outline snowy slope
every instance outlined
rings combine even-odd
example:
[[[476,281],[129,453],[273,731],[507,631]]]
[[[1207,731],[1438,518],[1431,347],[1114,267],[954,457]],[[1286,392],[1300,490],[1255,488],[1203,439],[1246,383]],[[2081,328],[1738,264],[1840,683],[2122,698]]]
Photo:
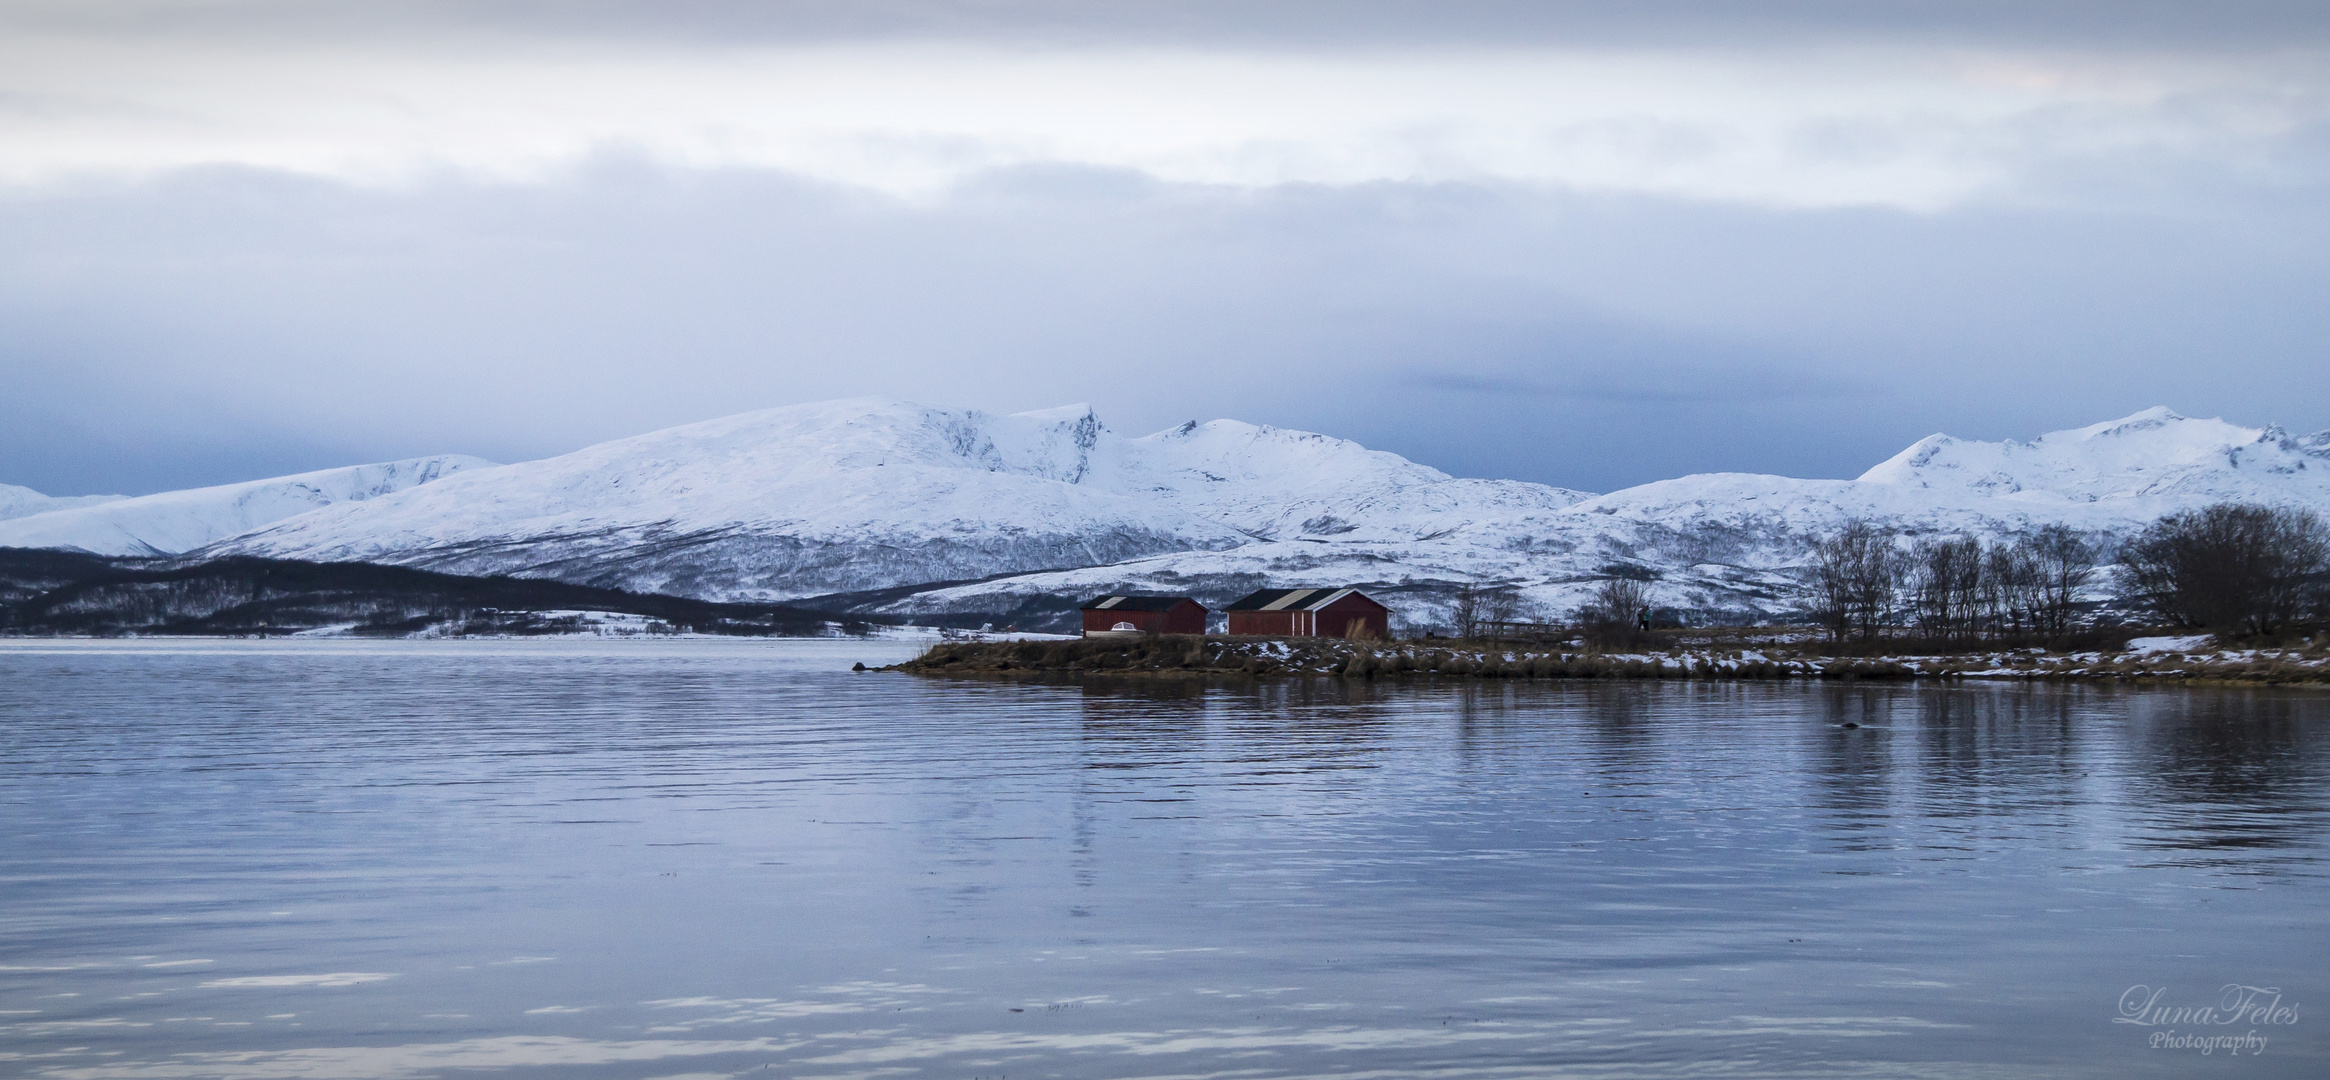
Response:
[[[287,520],[212,550],[309,559],[370,559],[458,572],[536,574],[596,584],[726,599],[781,599],[1034,570],[1110,564],[1166,552],[1226,550],[1281,536],[1352,534],[1362,528],[1341,516],[1368,507],[1364,528],[1410,537],[1437,528],[1446,505],[1479,502],[1486,512],[1565,506],[1583,496],[1537,485],[1466,481],[1345,441],[1228,421],[1187,425],[1138,440],[1116,436],[1084,405],[1004,417],[870,397],[774,409],[661,431]]]
[[[2268,501],[2293,500],[2314,504],[2330,498],[2330,432],[2295,438],[2278,428],[2250,429],[2218,420],[2191,419],[2158,406],[2116,421],[2041,436],[2029,442],[1968,442],[1937,434],[1926,438],[1864,474],[1859,480],[1935,492],[1962,493],[2039,503],[2086,502],[2127,499]]]
[[[473,472],[275,520],[201,552],[383,561],[465,573],[511,573],[716,599],[794,599],[843,593],[887,611],[1040,612],[1078,595],[1127,590],[1187,591],[1215,604],[1262,585],[1363,583],[1390,596],[1412,626],[1432,622],[1459,582],[1509,583],[1548,612],[1566,611],[1613,574],[1652,578],[1659,603],[1748,615],[1788,610],[1808,542],[1860,517],[1915,535],[1964,533],[1996,540],[2060,522],[2106,537],[2124,535],[2165,513],[2231,499],[2330,508],[2330,433],[2301,436],[2157,410],[2018,443],[1927,437],[1853,481],[1704,473],[1597,496],[1522,482],[1466,479],[1332,437],[1217,419],[1130,439],[1114,434],[1084,405],[1009,416],[860,398],[750,413],[609,442],[555,458]],[[6,533],[149,501],[133,500],[0,524],[0,543],[27,543]]]
[[[26,487],[0,483],[0,522],[38,514],[120,500],[125,496],[113,495],[101,495],[70,497],[50,497]]]
[[[1113,562],[1159,551],[1232,546],[1250,539],[1233,529],[1087,483],[1103,433],[1087,409],[1003,418],[864,398],[757,412],[632,437],[278,524],[217,549],[282,557],[366,559],[465,573],[524,573],[633,589],[722,598],[775,598],[1028,569]]]
[[[2099,532],[2122,533],[2171,512],[2226,500],[2330,508],[2330,433],[2295,439],[2276,428],[2245,428],[2218,420],[2189,419],[2158,407],[2122,419],[2019,441],[1981,442],[1930,435],[1852,481],[1805,480],[1746,474],[1704,474],[1644,485],[1583,502],[1576,509],[1684,531],[1761,538],[1828,531],[1852,516],[1878,520],[1909,532],[2017,533],[2038,524],[2061,523]]]
[[[1028,576],[929,591],[893,601],[887,609],[1012,612],[1038,597],[1130,590],[1185,591],[1216,604],[1263,584],[1368,583],[1394,595],[1412,626],[1435,621],[1457,582],[1511,583],[1544,612],[1567,612],[1613,573],[1658,575],[1652,591],[1661,604],[1752,615],[1783,611],[1795,603],[1792,581],[1808,543],[1859,517],[1914,535],[1965,534],[1998,541],[2050,523],[2067,524],[2104,538],[2124,536],[2167,513],[2228,500],[2294,505],[2330,512],[2330,432],[2306,436],[2183,417],[2157,407],[2120,420],[2017,442],[1979,442],[1929,436],[1855,480],[1809,480],[1757,474],[1702,474],[1648,484],[1554,508],[1534,507],[1478,516],[1453,532],[1402,542],[1379,527],[1320,544],[1260,543],[1224,552],[1165,555],[1125,565]],[[1374,520],[1354,503],[1350,518]]]
[[[425,484],[456,472],[492,467],[490,462],[462,456],[438,456],[327,470],[231,485],[176,491],[134,498],[98,497],[96,504],[57,509],[0,522],[0,547],[73,548],[104,555],[147,556],[185,552],[282,519],[331,505],[358,502]]]

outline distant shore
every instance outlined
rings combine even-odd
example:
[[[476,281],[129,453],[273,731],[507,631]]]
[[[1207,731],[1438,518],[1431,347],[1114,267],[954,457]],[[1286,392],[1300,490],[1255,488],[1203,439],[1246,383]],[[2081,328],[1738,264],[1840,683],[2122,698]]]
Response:
[[[1520,646],[1450,640],[1368,642],[1321,638],[1247,638],[1176,636],[1127,636],[1058,641],[944,642],[913,660],[881,670],[940,676],[1023,676],[1096,675],[1156,678],[1225,677],[1328,677],[1370,679],[1700,679],[1704,680],[1991,679],[2082,681],[2122,680],[2330,686],[2330,651],[2321,644],[2275,649],[2225,649],[2193,639],[2141,639],[2118,651],[2056,652],[2005,649],[1925,656],[1827,656],[1792,648],[1674,648],[1661,651],[1605,651],[1569,646]]]

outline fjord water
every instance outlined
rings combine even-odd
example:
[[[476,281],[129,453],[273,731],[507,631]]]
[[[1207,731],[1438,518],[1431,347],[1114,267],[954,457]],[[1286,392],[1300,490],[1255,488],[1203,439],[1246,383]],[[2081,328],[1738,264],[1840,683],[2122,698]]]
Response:
[[[4,643],[0,667],[0,1075],[62,1078],[309,1077],[2258,1076],[2330,1076],[2330,881],[2330,697],[2312,692],[1988,685],[1133,683],[955,682],[845,669],[904,657],[913,646],[862,642],[385,642]],[[2219,1005],[2229,984],[2279,996],[2229,1023],[2164,1022],[2157,1007]],[[2263,1039],[2203,1055],[2191,1035]]]

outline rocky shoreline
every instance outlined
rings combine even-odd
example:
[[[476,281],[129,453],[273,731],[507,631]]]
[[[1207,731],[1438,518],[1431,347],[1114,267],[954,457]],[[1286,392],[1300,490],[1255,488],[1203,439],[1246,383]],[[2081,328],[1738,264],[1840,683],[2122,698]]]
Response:
[[[2320,641],[2296,648],[2224,649],[2184,639],[2140,639],[2125,650],[2055,653],[2035,649],[1978,651],[1952,655],[1837,657],[1782,645],[1734,648],[1680,648],[1643,652],[1596,651],[1576,645],[1537,647],[1443,640],[1366,642],[1319,638],[1246,638],[1178,636],[1132,636],[1068,640],[940,643],[916,659],[881,670],[943,676],[1328,677],[1367,679],[1920,679],[2128,680],[2330,685],[2330,653]]]

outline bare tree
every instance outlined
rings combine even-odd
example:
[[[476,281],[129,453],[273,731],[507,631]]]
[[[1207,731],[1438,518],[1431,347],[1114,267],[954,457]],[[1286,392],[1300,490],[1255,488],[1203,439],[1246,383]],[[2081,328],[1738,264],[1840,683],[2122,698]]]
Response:
[[[1521,619],[1525,609],[1529,606],[1524,604],[1517,590],[1508,586],[1501,586],[1488,591],[1483,606],[1484,622],[1509,623]]]
[[[1451,631],[1454,637],[1461,639],[1469,639],[1477,636],[1482,617],[1482,590],[1475,584],[1468,582],[1459,586],[1453,595],[1451,615]]]
[[[1890,535],[1857,518],[1848,522],[1838,533],[1813,545],[1812,582],[1821,619],[1839,643],[1849,636],[1872,641],[1892,619],[1902,561]]]
[[[2208,628],[2223,634],[2271,633],[2320,610],[2323,574],[2330,568],[2330,532],[2319,517],[2306,510],[2226,503],[2162,517],[2121,550],[2129,594],[2167,620],[2184,625]]]
[[[1967,536],[1918,542],[1906,558],[1902,575],[1909,592],[1915,618],[1920,629],[1935,638],[1957,641],[1974,633],[1982,605],[1985,562],[1981,545]]]
[[[2041,602],[2040,574],[2026,546],[2020,543],[2012,545],[1995,545],[1986,552],[1983,588],[1985,615],[1992,632],[2018,638],[2035,625],[2035,613]]]
[[[1463,638],[1481,637],[1496,632],[1498,624],[1508,624],[1518,620],[1526,608],[1517,589],[1509,585],[1484,586],[1468,583],[1457,590],[1452,612],[1456,636]]]
[[[2052,524],[2018,542],[2017,547],[2026,553],[2033,577],[2033,610],[2038,629],[2048,634],[2060,635],[2069,631],[2079,591],[2092,578],[2098,559],[2098,549],[2078,532],[2060,524]]]
[[[1615,577],[1603,581],[1577,613],[1577,620],[1590,640],[1598,644],[1623,646],[1632,644],[1642,636],[1639,627],[1649,606],[1649,586],[1637,579]]]

